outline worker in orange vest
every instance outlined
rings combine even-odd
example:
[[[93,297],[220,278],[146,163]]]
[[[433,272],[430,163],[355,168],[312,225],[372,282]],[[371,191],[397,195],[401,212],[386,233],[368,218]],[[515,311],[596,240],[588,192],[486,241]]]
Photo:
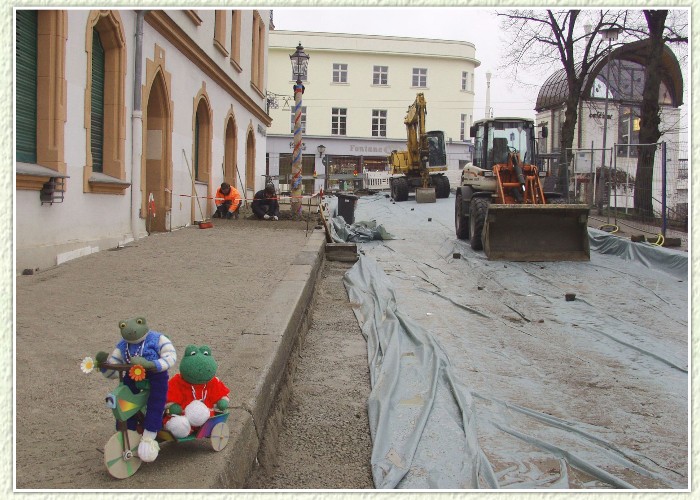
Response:
[[[224,218],[229,219],[233,218],[238,219],[239,215],[239,210],[241,203],[241,197],[239,191],[234,187],[230,185],[226,182],[222,182],[221,186],[217,190],[215,197],[216,210],[212,216],[212,218]]]

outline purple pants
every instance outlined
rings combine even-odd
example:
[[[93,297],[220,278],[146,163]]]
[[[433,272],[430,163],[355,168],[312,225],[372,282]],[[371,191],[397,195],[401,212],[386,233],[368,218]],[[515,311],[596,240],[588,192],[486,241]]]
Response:
[[[158,432],[162,427],[162,422],[167,398],[168,382],[169,378],[167,370],[163,372],[147,372],[147,378],[150,383],[150,392],[147,403],[144,425],[145,430],[154,432]],[[124,383],[130,388],[133,393],[139,392],[133,380],[129,377],[128,372],[124,378]],[[127,420],[128,429],[136,430],[137,417],[133,417]]]

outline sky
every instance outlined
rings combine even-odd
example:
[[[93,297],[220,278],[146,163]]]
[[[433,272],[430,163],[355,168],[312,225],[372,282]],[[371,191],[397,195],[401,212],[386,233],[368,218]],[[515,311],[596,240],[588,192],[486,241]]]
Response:
[[[481,63],[475,72],[474,120],[484,118],[486,93],[486,71],[492,72],[490,102],[494,116],[520,116],[528,118],[535,118],[534,106],[540,86],[548,76],[528,75],[530,86],[513,86],[503,71],[499,74],[502,56],[499,35],[499,22],[494,9],[481,9],[462,7],[366,7],[344,8],[309,8],[290,7],[286,8],[273,8],[275,30],[306,31],[381,35],[464,41],[474,43],[476,51],[475,56]],[[520,79],[525,79],[521,73]]]

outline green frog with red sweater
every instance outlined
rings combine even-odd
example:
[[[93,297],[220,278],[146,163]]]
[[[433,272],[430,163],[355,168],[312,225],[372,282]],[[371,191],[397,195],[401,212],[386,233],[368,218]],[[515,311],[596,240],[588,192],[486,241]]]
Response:
[[[187,345],[179,367],[179,373],[175,375],[169,380],[167,398],[168,412],[170,416],[165,423],[165,428],[171,432],[174,437],[181,438],[188,436],[193,430],[201,426],[217,411],[221,412],[227,410],[229,403],[229,389],[216,375],[218,364],[212,355],[211,348],[206,345],[199,346]]]

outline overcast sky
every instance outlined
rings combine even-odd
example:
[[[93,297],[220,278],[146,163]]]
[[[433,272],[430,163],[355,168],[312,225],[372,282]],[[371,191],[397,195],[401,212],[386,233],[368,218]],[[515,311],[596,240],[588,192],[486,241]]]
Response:
[[[534,106],[539,88],[548,75],[532,76],[529,87],[521,86],[513,87],[506,76],[499,74],[501,51],[498,26],[499,22],[494,9],[480,9],[464,7],[365,7],[343,8],[281,8],[273,8],[275,29],[280,30],[365,34],[465,41],[473,43],[476,49],[476,59],[482,63],[476,70],[474,110],[474,120],[484,118],[486,91],[486,71],[491,70],[491,104],[494,116],[518,116],[534,118]]]

